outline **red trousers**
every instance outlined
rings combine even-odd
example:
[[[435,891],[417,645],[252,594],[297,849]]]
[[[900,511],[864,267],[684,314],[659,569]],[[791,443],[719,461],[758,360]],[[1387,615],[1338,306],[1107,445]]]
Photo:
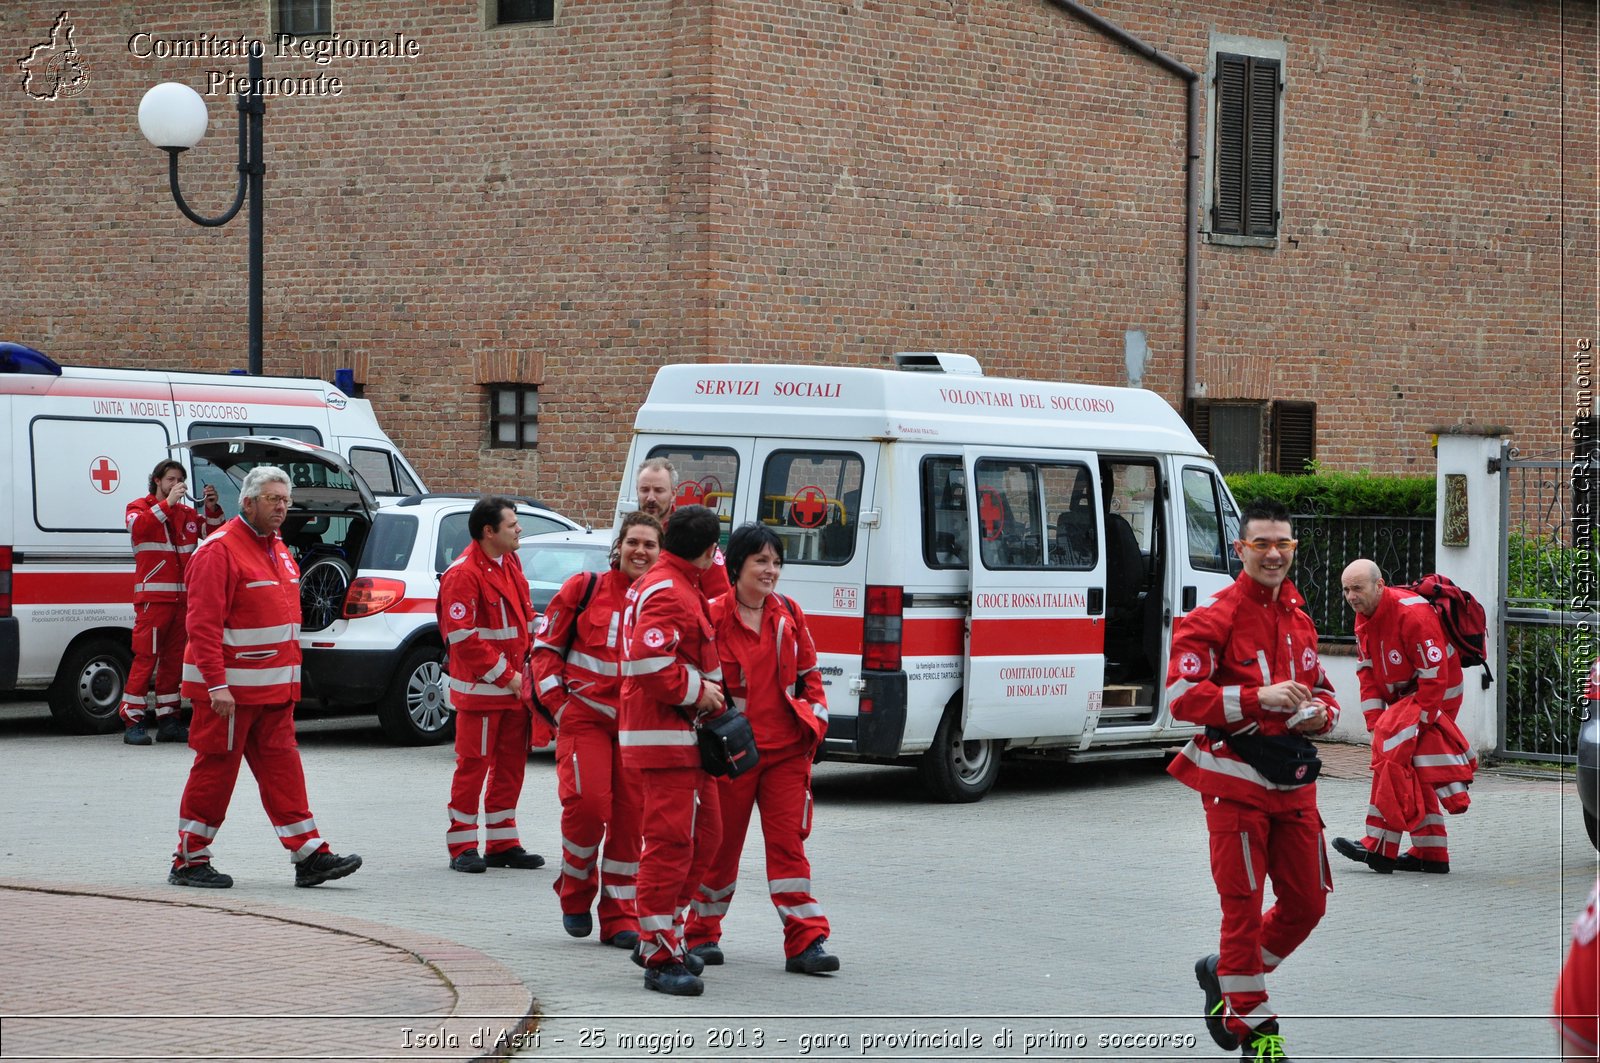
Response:
[[[598,891],[600,898],[598,909],[601,938],[638,929],[635,901],[641,847],[640,826],[641,781],[637,770],[624,768],[615,732],[602,722],[571,713],[558,731],[556,746],[563,856],[559,874],[553,883],[563,914],[587,913]]]
[[[489,855],[521,846],[515,817],[526,768],[531,716],[526,709],[482,711],[462,710],[457,712],[455,741],[456,763],[451,788],[447,845],[452,858],[470,849],[479,848],[478,813],[482,801],[485,846],[481,851]]]
[[[209,700],[195,700],[188,742],[196,755],[181,799],[178,844],[173,866],[180,867],[209,862],[212,855],[209,846],[223,823],[236,781],[241,759],[247,761],[256,779],[263,805],[281,842],[295,863],[330,848],[320,837],[308,806],[302,765],[295,736],[292,704],[269,706],[239,705],[231,719],[214,712]]]
[[[158,719],[172,715],[179,709],[179,690],[183,657],[186,644],[185,602],[149,602],[134,604],[135,620],[132,636],[134,659],[130,668],[119,712],[125,725],[131,726],[144,720],[152,676],[154,676],[155,714]]]
[[[681,961],[683,955],[682,918],[695,886],[702,880],[717,849],[721,838],[719,790],[716,780],[697,767],[641,769],[643,842],[637,884],[637,906],[642,954],[647,966],[662,966]]]
[[[1276,1016],[1269,1005],[1264,976],[1273,970],[1307,938],[1324,914],[1332,882],[1327,865],[1320,815],[1314,806],[1270,811],[1227,799],[1202,796],[1210,838],[1212,872],[1221,903],[1222,918],[1217,972],[1225,1000],[1224,1017],[1229,1030],[1242,1038]],[[1276,902],[1264,915],[1262,909],[1266,880],[1271,879]]]
[[[1411,844],[1408,854],[1424,861],[1448,862],[1449,857],[1445,815],[1435,788],[1424,783],[1417,788],[1422,798],[1424,815],[1419,825],[1410,832]],[[1376,803],[1369,803],[1366,821],[1366,834],[1361,843],[1369,850],[1377,850],[1380,855],[1395,858],[1399,853],[1399,845],[1404,832],[1393,828],[1386,821]]]
[[[693,898],[686,940],[688,947],[720,940],[723,920],[735,891],[739,863],[753,810],[759,806],[764,841],[769,894],[783,923],[785,957],[797,957],[814,941],[830,934],[829,922],[811,892],[810,867],[803,844],[811,832],[813,807],[810,788],[812,757],[810,749],[798,745],[782,750],[761,750],[756,768],[733,780],[719,780],[722,821],[722,842]]]

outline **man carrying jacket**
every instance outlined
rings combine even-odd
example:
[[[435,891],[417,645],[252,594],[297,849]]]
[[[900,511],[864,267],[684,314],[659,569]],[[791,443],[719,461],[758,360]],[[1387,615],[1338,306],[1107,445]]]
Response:
[[[189,742],[196,754],[180,804],[178,847],[168,879],[172,885],[228,889],[233,879],[213,869],[209,846],[223,823],[242,759],[249,763],[270,821],[295,866],[295,886],[308,887],[350,875],[362,865],[361,856],[336,856],[319,834],[309,807],[292,716],[301,691],[299,570],[278,533],[290,506],[291,488],[287,473],[273,466],[257,466],[246,475],[241,488],[240,515],[206,538],[188,565],[188,636],[182,670],[182,692],[194,706]]]
[[[1359,843],[1338,836],[1332,846],[1343,855],[1385,875],[1396,870],[1448,874],[1449,862],[1444,811],[1464,811],[1472,773],[1470,748],[1454,722],[1461,706],[1464,684],[1460,659],[1427,598],[1385,585],[1379,567],[1369,559],[1357,559],[1344,570],[1341,579],[1344,598],[1356,613],[1355,628],[1359,650],[1357,672],[1366,727],[1375,735],[1373,747],[1374,776],[1365,836]],[[1416,795],[1409,824],[1392,795]],[[1399,854],[1400,837],[1410,828],[1411,850]]]
[[[624,682],[618,738],[624,765],[641,773],[643,846],[635,889],[640,938],[636,959],[644,964],[646,988],[675,995],[700,995],[705,987],[696,973],[704,964],[683,952],[682,923],[691,894],[711,860],[720,841],[720,817],[715,780],[701,768],[694,721],[723,712],[722,674],[707,602],[700,581],[718,553],[720,521],[714,512],[700,505],[677,509],[664,535],[662,557],[629,590],[630,607],[624,622]]]
[[[144,747],[153,744],[144,724],[152,676],[155,690],[156,741],[187,742],[188,733],[179,716],[181,670],[187,636],[185,619],[187,601],[184,571],[200,539],[223,524],[224,518],[213,487],[205,487],[205,521],[186,503],[187,483],[183,465],[171,459],[159,462],[149,477],[149,496],[129,502],[125,513],[135,559],[133,659],[124,689],[120,712],[125,725],[124,743]]]
[[[448,651],[449,696],[456,713],[456,765],[452,781],[446,838],[451,870],[482,874],[488,867],[534,869],[544,866],[544,858],[521,847],[515,818],[530,745],[547,745],[551,732],[542,719],[533,731],[527,661],[535,616],[517,550],[521,530],[513,500],[500,496],[485,496],[476,503],[467,520],[472,540],[441,577],[438,602],[439,626]],[[485,830],[484,854],[478,848],[480,806]]]
[[[1221,902],[1220,952],[1198,960],[1195,973],[1206,996],[1206,1023],[1213,1040],[1227,1051],[1242,1047],[1244,1060],[1286,1060],[1276,1016],[1268,1004],[1265,977],[1303,942],[1323,916],[1330,885],[1312,766],[1273,752],[1295,744],[1291,735],[1321,734],[1333,729],[1339,710],[1318,655],[1318,636],[1287,576],[1296,545],[1287,510],[1279,503],[1261,499],[1245,507],[1235,550],[1244,565],[1239,579],[1183,618],[1174,636],[1166,688],[1174,718],[1207,727],[1173,759],[1168,772],[1201,794],[1209,834],[1212,872]],[[1270,877],[1276,901],[1263,916],[1264,885]],[[1245,753],[1287,782],[1275,782],[1245,759]],[[1279,739],[1263,757],[1251,748],[1269,738]]]

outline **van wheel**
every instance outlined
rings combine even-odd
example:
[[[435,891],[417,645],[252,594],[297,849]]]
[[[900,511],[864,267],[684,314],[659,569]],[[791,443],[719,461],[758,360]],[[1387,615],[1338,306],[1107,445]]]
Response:
[[[313,562],[301,573],[300,588],[303,630],[316,631],[327,628],[340,617],[353,572],[349,564],[341,558],[325,556]]]
[[[439,744],[452,739],[454,732],[454,711],[446,695],[445,653],[441,646],[422,645],[413,648],[403,659],[387,691],[378,704],[378,718],[385,735],[393,742],[405,745]]]
[[[959,732],[962,706],[961,695],[959,691],[946,708],[936,732],[933,745],[922,756],[918,765],[921,781],[929,796],[944,803],[968,803],[981,800],[992,788],[999,774],[1003,741],[993,739],[964,740]]]
[[[121,729],[119,708],[133,656],[127,641],[103,634],[82,640],[70,647],[46,696],[53,716],[66,731],[77,734],[109,734]]]

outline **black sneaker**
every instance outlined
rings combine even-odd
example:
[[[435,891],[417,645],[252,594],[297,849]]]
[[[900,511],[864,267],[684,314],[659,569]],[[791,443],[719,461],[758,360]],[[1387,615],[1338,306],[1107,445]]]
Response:
[[[788,972],[815,975],[838,971],[840,967],[839,957],[824,952],[824,945],[827,939],[823,937],[815,940],[799,955],[786,959],[784,968]]]
[[[640,936],[638,932],[633,930],[622,930],[608,937],[603,937],[599,940],[604,945],[630,950],[635,949],[638,944]]]
[[[1366,864],[1371,851],[1361,844],[1342,837],[1337,837],[1332,841],[1332,846],[1335,851],[1355,862]]]
[[[321,852],[313,855],[295,864],[295,887],[312,887],[328,881],[339,879],[352,874],[362,866],[362,858],[358,855],[340,856],[331,852]]]
[[[562,924],[565,932],[571,936],[579,938],[587,937],[593,932],[593,925],[592,916],[587,912],[573,914],[562,914]]]
[[[1211,954],[1196,961],[1194,969],[1196,978],[1205,995],[1204,1020],[1212,1040],[1224,1050],[1232,1051],[1240,1047],[1240,1039],[1228,1030],[1223,1015],[1225,1002],[1216,971],[1219,958],[1218,954]]]
[[[448,867],[453,870],[460,872],[476,874],[484,873],[488,865],[476,848],[471,848],[450,859]]]
[[[688,950],[689,955],[697,957],[707,966],[719,966],[725,964],[725,956],[717,942],[707,942],[698,945]]]
[[[169,742],[188,743],[188,729],[178,716],[175,714],[158,720],[156,740],[163,743]]]
[[[126,728],[123,737],[124,744],[136,746],[148,746],[153,745],[154,740],[147,731],[142,721],[133,724]]]
[[[698,956],[686,952],[681,959],[681,965],[692,975],[699,976],[704,972],[705,962]],[[645,963],[640,949],[635,946],[631,958],[633,963],[638,966],[645,967]]]
[[[698,996],[704,992],[704,982],[681,963],[671,963],[663,966],[647,968],[644,975],[644,984],[647,989],[673,995]]]
[[[1284,1040],[1279,1031],[1276,1020],[1270,1020],[1254,1030],[1246,1040],[1241,1050],[1242,1058],[1247,1063],[1292,1063],[1284,1049]]]
[[[173,885],[215,889],[231,888],[233,880],[230,876],[216,871],[209,862],[177,867],[173,867],[169,872],[168,883]]]
[[[1407,854],[1397,857],[1395,864],[1395,870],[1406,872],[1416,872],[1432,874],[1449,874],[1449,861],[1433,861],[1425,860],[1413,855]]]
[[[545,860],[541,855],[527,852],[524,848],[519,846],[489,854],[484,858],[485,866],[499,868],[528,869],[536,869],[544,866]]]

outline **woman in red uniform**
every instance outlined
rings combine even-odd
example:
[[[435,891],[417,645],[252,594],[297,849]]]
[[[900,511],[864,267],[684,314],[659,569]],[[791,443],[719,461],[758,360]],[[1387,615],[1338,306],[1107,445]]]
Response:
[[[724,827],[721,844],[692,902],[686,938],[690,953],[712,966],[725,962],[720,945],[721,923],[734,893],[739,861],[753,808],[760,807],[770,897],[784,924],[785,970],[795,973],[820,974],[839,970],[839,959],[824,950],[830,926],[811,890],[810,866],[803,846],[812,826],[811,769],[815,751],[827,728],[827,711],[813,643],[801,608],[776,590],[783,563],[783,543],[771,529],[753,522],[734,530],[726,550],[727,570],[734,583],[730,592],[715,599],[710,607],[726,690],[733,707],[747,714],[759,752],[758,766],[738,778],[719,782]]]
[[[624,771],[618,741],[618,710],[621,691],[622,625],[629,588],[660,557],[662,529],[655,517],[638,511],[625,516],[612,553],[611,570],[602,574],[578,573],[560,588],[538,623],[531,665],[539,701],[557,719],[557,759],[563,853],[560,873],[552,884],[560,899],[564,929],[574,937],[588,937],[594,928],[589,908],[598,893],[601,943],[631,949],[640,939],[634,897],[640,850],[640,785],[636,771]]]

